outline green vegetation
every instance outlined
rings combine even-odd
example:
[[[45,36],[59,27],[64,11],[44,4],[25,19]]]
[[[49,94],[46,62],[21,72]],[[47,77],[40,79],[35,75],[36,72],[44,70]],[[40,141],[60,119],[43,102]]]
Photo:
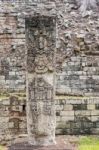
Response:
[[[74,99],[78,100],[91,99],[98,99],[99,97],[86,96],[72,96],[60,95],[56,95],[55,97],[56,101],[57,99],[60,100],[67,99],[71,99],[69,100],[73,99],[76,100]]]
[[[78,150],[99,150],[99,138],[93,137],[86,136],[88,137],[83,137],[80,139],[79,146]]]
[[[9,91],[9,93],[5,92],[0,92],[0,100],[8,99],[12,96],[14,96],[18,98],[18,100],[23,100],[21,99],[26,98],[26,93],[24,92],[17,92],[19,93],[14,92],[10,93]]]
[[[7,150],[6,147],[2,146],[0,146],[0,150]]]

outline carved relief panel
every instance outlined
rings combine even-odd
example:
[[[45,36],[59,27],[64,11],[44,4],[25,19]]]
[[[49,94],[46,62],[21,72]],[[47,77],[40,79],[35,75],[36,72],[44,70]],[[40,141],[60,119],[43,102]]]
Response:
[[[29,27],[27,30],[28,34],[27,35],[28,42],[27,40],[28,46],[27,44],[28,50],[28,56],[27,60],[28,70],[29,72],[44,73],[48,71],[53,71],[54,65],[54,61],[55,41],[55,19],[49,17],[48,19],[46,16],[46,18],[34,17],[32,21],[30,20],[28,21]]]
[[[55,40],[56,42],[55,35],[56,35],[55,30],[55,18],[51,17],[34,17],[31,19],[26,19],[26,28],[27,58],[27,108],[27,116],[28,130],[30,142],[35,145],[39,144],[43,145],[48,143],[54,143],[55,139],[55,112],[54,91],[54,80],[55,60]]]

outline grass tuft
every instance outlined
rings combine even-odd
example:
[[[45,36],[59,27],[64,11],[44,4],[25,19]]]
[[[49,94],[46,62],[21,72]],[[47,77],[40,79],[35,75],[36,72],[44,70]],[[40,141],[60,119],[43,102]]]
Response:
[[[3,146],[0,146],[0,150],[7,150],[7,148]]]
[[[90,137],[86,136],[88,137],[82,137],[79,142],[79,146],[78,150],[99,150],[99,138],[94,137]]]

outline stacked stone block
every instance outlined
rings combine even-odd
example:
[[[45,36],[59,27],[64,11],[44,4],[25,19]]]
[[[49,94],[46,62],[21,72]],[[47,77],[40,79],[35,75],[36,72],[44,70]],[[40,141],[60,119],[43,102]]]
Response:
[[[63,63],[62,68],[62,73],[57,73],[57,90],[56,88],[57,93],[71,95],[82,95],[93,96],[94,95],[98,96],[99,86],[99,56],[72,56],[72,57],[68,59]]]
[[[63,98],[56,101],[56,115],[57,123],[56,130],[56,134],[98,134],[99,128],[98,130],[99,118],[99,99],[95,97],[91,98],[93,97],[87,98],[89,97],[81,98],[76,98],[70,97],[72,98]]]
[[[26,127],[27,129],[26,120],[26,103],[24,99],[20,100],[16,97],[12,97],[9,99],[0,99],[0,143],[4,144],[8,142],[13,142],[13,140],[19,136],[21,134],[25,134],[27,132]]]
[[[20,18],[18,15],[17,9],[16,11],[15,8],[15,3],[13,2],[3,1],[5,2],[0,2],[0,41],[0,92],[1,90],[10,91],[15,91],[24,90],[25,88],[25,76],[26,60],[25,43],[25,22],[24,18]]]
[[[99,24],[98,19],[98,15],[95,13],[91,16],[84,18],[80,15],[77,9],[71,9],[77,6],[71,1],[60,0],[56,1],[55,0],[47,1],[48,0],[28,1],[22,0],[10,1],[4,0],[6,1],[0,1],[0,57],[1,55],[0,64],[0,89],[11,91],[16,91],[25,90],[26,78],[25,72],[26,66],[26,60],[25,37],[25,17],[33,16],[42,14],[46,16],[51,16],[51,14],[55,15],[56,13],[57,19],[57,41],[56,45],[57,49],[56,62],[56,69],[57,73],[56,88],[58,92],[62,93],[66,93],[74,95],[98,95],[99,79],[98,77],[99,73],[99,61],[98,38],[99,40],[98,27]],[[79,19],[79,23],[77,22]]]
[[[65,134],[66,135],[70,134],[71,135],[90,134],[94,134],[98,135],[99,133],[99,98],[93,97],[87,98],[89,97],[83,97],[85,98],[79,97],[63,97],[65,98],[61,97],[59,100],[59,96],[57,99],[56,97],[56,133],[57,135],[61,135]],[[0,141],[1,143],[14,142],[14,138],[15,139],[19,137],[22,137],[22,135],[27,134],[27,130],[26,113],[26,98],[22,98],[20,99],[14,96],[8,99],[4,99],[0,100]]]

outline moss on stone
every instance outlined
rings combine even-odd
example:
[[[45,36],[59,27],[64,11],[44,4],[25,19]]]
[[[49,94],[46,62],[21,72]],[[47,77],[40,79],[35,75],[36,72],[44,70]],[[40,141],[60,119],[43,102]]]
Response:
[[[99,97],[87,96],[71,96],[59,95],[60,96],[55,96],[55,99],[58,100],[69,99],[67,100],[72,99],[80,100],[85,99],[95,99],[99,98]]]
[[[21,93],[22,92],[16,93],[17,92],[13,93],[2,92],[1,94],[0,92],[0,100],[8,99],[12,96],[14,96],[18,98],[18,100],[21,100],[26,99],[26,93],[25,92]]]

